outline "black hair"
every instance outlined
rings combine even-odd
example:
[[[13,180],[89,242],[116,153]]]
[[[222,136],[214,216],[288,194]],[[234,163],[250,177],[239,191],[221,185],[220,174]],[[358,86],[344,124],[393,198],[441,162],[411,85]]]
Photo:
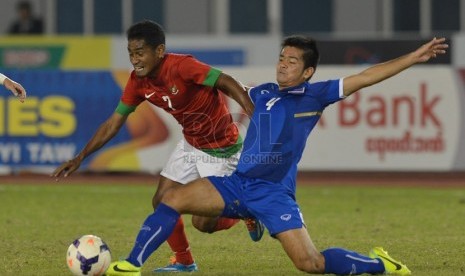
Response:
[[[165,44],[165,34],[163,28],[157,23],[153,21],[149,20],[143,20],[132,25],[127,31],[127,40],[136,40],[140,39],[144,40],[146,44],[154,48],[162,44]]]
[[[316,70],[317,65],[319,61],[319,52],[317,47],[316,42],[313,38],[301,35],[294,35],[284,38],[284,39],[281,45],[281,49],[285,47],[285,46],[289,46],[297,48],[303,50],[304,69],[312,67]]]
[[[32,11],[32,7],[30,2],[28,1],[20,1],[19,3],[18,1],[17,7],[16,5],[17,10],[24,10],[30,12]]]

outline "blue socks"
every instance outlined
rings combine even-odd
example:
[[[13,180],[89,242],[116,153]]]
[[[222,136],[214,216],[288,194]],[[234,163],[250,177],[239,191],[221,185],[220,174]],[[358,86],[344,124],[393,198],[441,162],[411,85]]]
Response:
[[[366,256],[361,255],[356,252],[350,251],[340,248],[330,248],[321,252],[325,258],[325,274],[349,275],[364,274],[362,273],[379,274],[385,272],[384,264],[377,259],[373,259]]]
[[[129,256],[126,260],[137,267],[141,267],[146,260],[162,243],[166,241],[171,234],[180,216],[179,213],[170,207],[162,203],[160,203],[154,213],[153,213],[147,217],[142,226],[136,239],[135,244]]]

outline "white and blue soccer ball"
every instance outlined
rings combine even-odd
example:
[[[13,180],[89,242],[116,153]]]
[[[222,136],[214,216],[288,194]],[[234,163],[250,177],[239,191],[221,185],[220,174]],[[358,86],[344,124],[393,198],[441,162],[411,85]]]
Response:
[[[69,247],[66,256],[66,263],[73,274],[77,276],[86,275],[103,275],[108,268],[111,262],[111,254],[108,246],[102,239],[94,235],[85,235],[75,240]]]

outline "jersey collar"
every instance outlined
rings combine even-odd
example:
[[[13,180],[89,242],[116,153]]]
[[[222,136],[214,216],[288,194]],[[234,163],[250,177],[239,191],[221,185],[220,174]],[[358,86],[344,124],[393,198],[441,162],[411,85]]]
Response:
[[[304,95],[306,90],[308,89],[308,85],[307,87],[308,82],[305,82],[299,85],[287,88],[280,90],[280,93],[283,93],[297,95]]]

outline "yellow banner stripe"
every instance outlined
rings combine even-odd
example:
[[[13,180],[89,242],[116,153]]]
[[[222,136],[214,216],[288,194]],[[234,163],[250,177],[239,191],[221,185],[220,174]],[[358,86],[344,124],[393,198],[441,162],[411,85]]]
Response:
[[[318,111],[313,111],[315,112],[310,112],[298,113],[294,114],[294,118],[304,117],[313,116],[321,116],[322,114],[322,112]]]

